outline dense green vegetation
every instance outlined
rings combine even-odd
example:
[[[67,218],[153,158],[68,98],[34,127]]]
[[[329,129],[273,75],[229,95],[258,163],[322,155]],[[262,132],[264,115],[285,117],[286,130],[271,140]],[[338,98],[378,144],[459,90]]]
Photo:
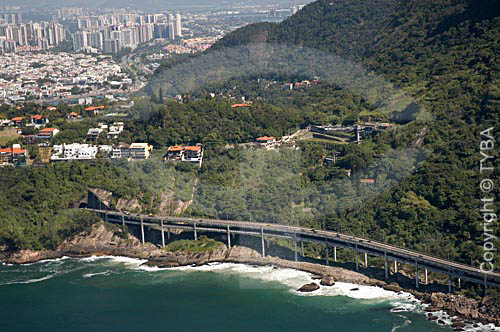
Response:
[[[195,253],[201,253],[210,251],[226,245],[222,243],[212,239],[210,239],[205,236],[201,236],[198,240],[179,240],[169,243],[164,249],[165,251],[172,252]]]

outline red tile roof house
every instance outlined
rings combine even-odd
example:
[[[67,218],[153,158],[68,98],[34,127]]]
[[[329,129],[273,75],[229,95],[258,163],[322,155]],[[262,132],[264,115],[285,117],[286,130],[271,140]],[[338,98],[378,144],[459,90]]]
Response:
[[[167,155],[165,157],[165,161],[170,160],[181,160],[183,157],[184,151],[184,147],[180,146],[171,146],[173,147],[169,147],[167,151]]]
[[[373,179],[360,179],[360,183],[367,184],[375,184],[375,180]]]
[[[48,123],[49,123],[49,119],[41,115],[32,115],[31,118],[31,123],[34,125],[44,125]]]
[[[202,146],[188,146],[184,148],[184,152],[183,161],[197,162],[201,162],[203,154]]]
[[[75,112],[71,112],[66,115],[66,119],[69,120],[76,120],[80,118],[79,114]]]
[[[59,133],[59,130],[55,128],[45,128],[41,130],[40,130],[38,134],[37,135],[37,139],[40,140],[49,140]]]
[[[276,138],[274,137],[263,136],[258,138],[257,139],[257,143],[260,147],[268,149],[272,148],[277,145]]]
[[[22,126],[23,123],[25,119],[25,117],[15,117],[11,119],[12,122],[14,126]]]
[[[22,159],[27,157],[27,151],[26,149],[16,148],[7,148],[3,149],[0,149],[0,164],[6,164],[16,162]]]
[[[85,111],[87,116],[90,117],[97,115],[103,110],[104,110],[105,106],[93,106],[85,108]]]

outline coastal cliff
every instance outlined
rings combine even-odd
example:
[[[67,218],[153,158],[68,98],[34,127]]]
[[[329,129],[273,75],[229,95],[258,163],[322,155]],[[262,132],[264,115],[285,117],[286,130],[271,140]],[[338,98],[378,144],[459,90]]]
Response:
[[[305,262],[297,262],[269,256],[263,258],[255,249],[239,246],[228,247],[222,243],[203,251],[167,251],[149,243],[142,244],[140,240],[124,231],[119,227],[100,222],[93,226],[89,232],[84,232],[64,242],[54,250],[39,251],[25,250],[14,253],[0,252],[0,261],[12,264],[24,264],[66,256],[75,257],[100,256],[104,255],[123,256],[147,260],[145,265],[165,268],[183,266],[200,266],[208,263],[219,262],[259,265],[265,265],[300,270],[313,274],[318,280],[325,276],[333,276],[335,281],[364,285],[378,286],[391,291],[398,292],[405,291],[413,294],[416,298],[429,305],[426,309],[430,320],[437,319],[433,312],[445,311],[451,316],[459,316],[460,320],[454,319],[454,331],[461,331],[463,321],[473,321],[487,324],[492,323],[500,327],[500,310],[493,302],[493,298],[487,297],[480,301],[459,295],[439,293],[423,293],[409,289],[403,289],[396,283],[387,284],[386,282],[372,278],[364,274],[342,268]]]

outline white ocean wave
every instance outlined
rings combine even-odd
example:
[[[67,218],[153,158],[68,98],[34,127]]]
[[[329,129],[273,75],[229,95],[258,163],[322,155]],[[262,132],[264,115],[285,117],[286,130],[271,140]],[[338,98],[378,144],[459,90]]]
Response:
[[[111,274],[111,271],[107,270],[108,271],[101,272],[91,273],[87,273],[83,275],[83,278],[90,278],[94,276],[104,275],[108,275]]]
[[[144,263],[148,260],[144,260],[122,256],[113,256],[109,255],[107,256],[92,256],[81,258],[79,258],[80,261],[87,262],[92,262],[109,261],[123,263],[126,265],[131,266],[139,266]]]
[[[35,283],[47,280],[52,278],[59,274],[56,273],[54,274],[48,275],[44,277],[34,279],[22,280],[16,280],[4,283],[2,285],[24,284],[28,284]]]
[[[401,328],[405,328],[406,327],[413,322],[406,317],[407,316],[402,315],[398,315],[398,317],[402,318],[404,321],[402,325],[400,325],[394,326],[391,330],[391,332],[394,332]]]

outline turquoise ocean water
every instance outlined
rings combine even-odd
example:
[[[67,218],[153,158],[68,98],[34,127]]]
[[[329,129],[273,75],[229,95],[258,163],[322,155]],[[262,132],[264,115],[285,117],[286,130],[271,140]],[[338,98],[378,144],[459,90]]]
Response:
[[[271,331],[392,332],[416,332],[451,331],[451,328],[427,321],[418,304],[408,297],[396,295],[374,287],[361,287],[340,283],[330,288],[325,287],[314,293],[302,295],[293,291],[299,286],[311,280],[309,275],[299,271],[242,265],[222,264],[197,268],[161,269],[140,267],[140,261],[130,259],[109,257],[93,258],[83,259],[66,258],[19,266],[0,265],[0,331],[70,331],[74,332],[85,331],[219,331]]]

